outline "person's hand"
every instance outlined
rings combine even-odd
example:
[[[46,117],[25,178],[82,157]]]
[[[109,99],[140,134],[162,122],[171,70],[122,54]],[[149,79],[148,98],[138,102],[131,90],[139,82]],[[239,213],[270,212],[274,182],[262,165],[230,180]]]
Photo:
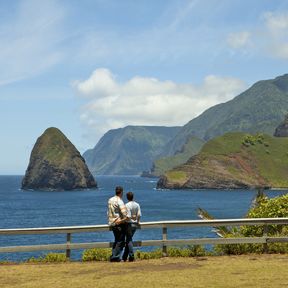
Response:
[[[116,225],[118,225],[122,223],[122,221],[119,217],[115,222]]]

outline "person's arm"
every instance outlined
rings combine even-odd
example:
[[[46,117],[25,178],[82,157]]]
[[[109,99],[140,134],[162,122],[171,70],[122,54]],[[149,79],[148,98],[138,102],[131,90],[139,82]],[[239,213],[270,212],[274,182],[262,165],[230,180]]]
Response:
[[[140,219],[142,215],[141,216],[141,211],[140,204],[138,208],[137,219],[137,223],[140,224]]]
[[[132,216],[131,211],[126,205],[127,213],[127,219],[126,219],[128,223],[132,218],[133,220]]]
[[[119,201],[119,206],[121,213],[122,217],[121,218],[119,217],[115,222],[115,224],[119,225],[120,224],[125,223],[129,218],[128,219],[128,214],[127,209],[123,201],[121,201],[123,200]]]

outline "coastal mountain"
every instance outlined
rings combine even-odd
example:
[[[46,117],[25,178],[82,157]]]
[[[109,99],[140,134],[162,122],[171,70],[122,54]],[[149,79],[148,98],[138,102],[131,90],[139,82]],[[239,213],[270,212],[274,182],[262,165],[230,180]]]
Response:
[[[75,147],[58,128],[51,127],[46,130],[37,140],[31,153],[29,164],[22,182],[22,189],[44,190],[55,191],[79,189],[97,187],[96,181],[88,169],[83,158]]]
[[[273,135],[275,128],[287,113],[288,109],[288,74],[269,80],[264,80],[256,83],[248,89],[233,99],[225,103],[219,104],[210,108],[197,117],[192,120],[182,127],[158,127],[130,126],[120,129],[110,130],[102,137],[94,149],[88,150],[83,155],[90,169],[93,173],[102,175],[139,174],[143,171],[147,171],[141,175],[150,176],[158,176],[171,169],[186,162],[190,157],[198,153],[203,144],[214,137],[222,135],[227,132],[234,131],[241,131],[251,133],[263,132],[269,135]]]
[[[164,157],[175,154],[178,151],[188,142],[190,137],[196,137],[206,141],[216,136],[220,136],[227,132],[234,131],[239,131],[251,133],[263,132],[269,135],[273,135],[275,128],[281,121],[288,110],[288,74],[273,79],[260,81],[256,83],[251,87],[233,99],[225,103],[219,104],[210,108],[186,124],[182,128],[177,134],[163,149],[161,155]]]
[[[230,132],[209,141],[203,146],[200,153],[190,158],[186,163],[175,168],[165,173],[159,180],[157,184],[157,188],[181,189],[223,189],[265,187],[280,188],[288,187],[288,138],[273,137],[263,134],[252,135],[239,132]]]
[[[94,148],[86,151],[83,155],[89,168],[93,174],[102,175],[140,175],[142,172],[151,168],[153,160],[160,154],[163,148],[176,134],[179,131],[180,127],[135,126],[128,126],[124,128],[110,130],[102,137]]]

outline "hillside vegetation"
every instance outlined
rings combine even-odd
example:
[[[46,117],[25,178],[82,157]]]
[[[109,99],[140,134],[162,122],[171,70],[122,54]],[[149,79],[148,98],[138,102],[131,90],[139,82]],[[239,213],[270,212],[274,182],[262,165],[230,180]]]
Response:
[[[190,158],[186,163],[166,172],[164,176],[159,179],[158,188],[213,188],[218,189],[229,188],[240,188],[263,187],[284,188],[288,187],[288,138],[278,138],[267,135],[259,134],[254,135],[237,132],[230,132],[209,141],[205,144],[199,154]]]
[[[166,157],[160,158],[154,161],[153,166],[151,170],[151,174],[154,176],[160,176],[164,174],[165,172],[170,170],[175,167],[180,165],[183,164],[188,161],[190,157],[197,154],[201,149],[205,142],[204,141],[200,139],[195,137],[191,137],[186,144],[182,147],[181,151],[177,152],[175,155]]]
[[[162,152],[162,156],[174,155],[187,141],[191,137],[197,137],[206,141],[215,137],[231,131],[238,131],[252,133],[256,133],[261,132],[269,135],[273,135],[276,126],[281,122],[288,110],[288,74],[270,80],[265,80],[257,82],[248,89],[233,99],[225,103],[216,105],[206,110],[199,116],[193,119],[185,125],[182,128],[177,134],[164,148]]]

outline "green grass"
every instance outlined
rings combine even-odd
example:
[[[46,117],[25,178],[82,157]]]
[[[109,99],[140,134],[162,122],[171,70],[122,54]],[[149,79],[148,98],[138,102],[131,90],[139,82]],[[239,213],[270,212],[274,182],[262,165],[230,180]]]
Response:
[[[236,153],[240,151],[243,145],[242,144],[243,138],[244,138],[246,134],[245,133],[237,132],[229,132],[231,133],[227,133],[222,136],[217,137],[211,140],[204,145],[201,151],[201,154],[214,155],[228,155],[232,153]]]
[[[175,167],[185,163],[189,158],[195,155],[199,152],[202,147],[204,143],[204,141],[200,139],[195,137],[191,137],[188,142],[184,145],[183,149],[177,153],[173,156],[161,158],[154,161],[153,174],[153,175],[158,176],[163,175],[166,171],[170,170]]]
[[[168,171],[166,174],[168,178],[169,178],[171,182],[172,181],[179,183],[184,183],[188,180],[188,176],[186,172],[182,171],[177,171],[171,170],[173,171]]]
[[[286,287],[288,283],[288,255],[245,255],[243,256],[201,257],[191,258],[166,258],[147,260],[143,260],[130,263],[88,262],[57,263],[41,264],[43,263],[5,265],[1,265],[0,287],[11,288],[44,288],[48,287],[71,288],[95,288],[111,288],[116,286],[135,287],[141,288],[154,287],[185,287],[204,288],[208,287],[219,288],[255,287],[256,288],[271,287],[275,288],[282,287]]]
[[[37,152],[41,158],[51,163],[59,164],[59,166],[64,165],[69,159],[70,161],[71,153],[75,154],[75,147],[59,129],[52,127],[46,130],[42,135],[40,140],[38,139],[36,147],[38,152]]]

